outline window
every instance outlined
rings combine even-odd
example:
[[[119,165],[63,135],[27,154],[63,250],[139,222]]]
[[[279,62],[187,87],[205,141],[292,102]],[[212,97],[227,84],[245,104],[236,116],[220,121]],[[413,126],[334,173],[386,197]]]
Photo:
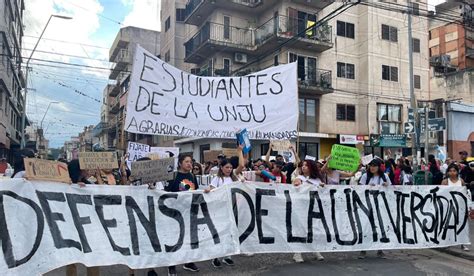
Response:
[[[314,157],[319,158],[319,145],[318,143],[314,143],[300,142],[299,144],[299,148],[298,150],[300,159],[303,160],[306,156],[310,156]]]
[[[341,104],[337,104],[336,110],[337,120],[344,121],[355,121],[355,105],[349,105]]]
[[[420,40],[416,38],[413,38],[412,41],[413,52],[418,53],[420,53]]]
[[[318,128],[317,121],[316,122],[317,114],[317,110],[319,107],[319,102],[317,99],[303,98],[299,98],[299,130],[305,132],[317,132]]]
[[[391,81],[398,82],[398,69],[399,68],[390,66],[384,65],[382,65],[382,79],[385,80]]]
[[[169,62],[171,58],[170,57],[170,50],[168,50],[165,54],[165,62]]]
[[[224,76],[230,76],[231,66],[231,60],[227,58],[224,58],[223,61],[223,72]]]
[[[419,4],[417,3],[412,3],[411,2],[413,11],[412,14],[415,15],[419,15]]]
[[[167,32],[170,28],[171,23],[170,22],[170,17],[168,17],[165,22],[165,32]]]
[[[355,79],[355,68],[354,64],[345,63],[337,62],[337,77],[341,78],[354,79]]]
[[[185,9],[176,9],[176,22],[184,22],[185,20]]]
[[[317,72],[317,62],[316,58],[299,55],[293,53],[289,53],[289,61],[292,62],[297,61],[297,76],[299,81],[306,84],[312,84],[316,83],[318,79]]]
[[[230,39],[230,18],[229,16],[225,16],[223,17],[224,25],[224,39]]]
[[[388,25],[382,24],[382,39],[384,40],[388,40],[393,42],[397,42],[398,40],[398,31],[396,27],[393,27]]]
[[[377,121],[379,122],[380,134],[400,134],[401,124],[401,112],[402,106],[400,105],[381,104],[377,104]]]
[[[421,89],[421,77],[418,75],[414,75],[414,88],[417,89]]]
[[[355,38],[354,29],[354,24],[341,21],[337,21],[337,35],[349,38]]]

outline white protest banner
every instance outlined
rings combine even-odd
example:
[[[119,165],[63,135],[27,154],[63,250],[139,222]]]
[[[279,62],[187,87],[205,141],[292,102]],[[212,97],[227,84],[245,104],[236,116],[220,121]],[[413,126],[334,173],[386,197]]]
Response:
[[[205,260],[242,253],[305,252],[328,252],[391,249],[412,249],[444,247],[469,243],[468,207],[471,203],[467,196],[467,188],[460,186],[346,186],[340,185],[320,187],[309,185],[295,187],[291,185],[256,183],[227,185],[207,193],[201,191],[172,193],[150,190],[146,187],[94,185],[81,188],[76,185],[60,185],[45,182],[33,183],[21,179],[3,180],[0,186],[0,231],[2,246],[0,253],[0,275],[38,275],[68,264],[81,263],[90,266],[126,265],[133,269],[153,268]]]
[[[155,190],[150,190],[145,186],[124,186],[90,185],[82,189],[77,185],[60,185],[52,183],[33,183],[20,179],[2,181],[0,189],[0,234],[2,245],[0,253],[0,275],[40,275],[59,267],[75,263],[81,263],[87,266],[103,266],[122,264],[134,269],[160,267],[207,260],[223,256],[238,254],[238,234],[229,200],[228,190],[222,189],[208,194],[187,192],[171,193]]]
[[[470,203],[465,187],[420,185],[414,186],[392,186],[388,187],[331,185],[320,187],[305,185],[296,188],[291,185],[262,185],[257,182],[250,185],[236,185],[231,187],[231,195],[233,206],[237,205],[236,214],[239,231],[240,253],[314,252],[325,252],[375,250],[433,248],[459,244],[469,244],[468,207]]]
[[[220,138],[235,139],[237,130],[247,128],[250,139],[284,139],[297,138],[298,107],[297,70],[296,63],[292,63],[273,67],[243,77],[203,77],[189,74],[174,67],[164,62],[137,45],[133,63],[125,124],[125,130],[134,133],[157,135],[178,136],[206,138]]]
[[[133,162],[143,157],[146,157],[147,155],[150,151],[150,147],[149,145],[133,142],[128,142],[128,146],[127,151],[128,155],[127,160],[127,165],[130,170],[131,168],[131,162]]]

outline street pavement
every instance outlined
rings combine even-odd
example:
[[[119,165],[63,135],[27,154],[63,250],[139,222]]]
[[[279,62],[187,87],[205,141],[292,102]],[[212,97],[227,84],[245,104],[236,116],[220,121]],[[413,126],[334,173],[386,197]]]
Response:
[[[427,249],[423,250],[400,250],[387,252],[387,259],[376,258],[375,252],[368,252],[367,259],[359,260],[357,252],[341,253],[325,253],[326,261],[317,261],[313,254],[303,254],[306,261],[301,264],[293,263],[292,254],[258,254],[250,257],[246,256],[237,256],[233,258],[237,266],[218,269],[213,268],[209,261],[198,263],[201,273],[194,273],[186,272],[178,266],[178,275],[225,275],[229,276],[238,275],[293,275],[297,276],[310,275],[381,275],[385,276],[416,275],[443,275],[470,276],[474,275],[474,262],[466,259],[457,257],[435,250]],[[128,275],[128,269],[124,266],[114,266],[110,267],[101,267],[101,275]],[[48,276],[64,276],[66,269],[62,268],[46,274]],[[155,271],[160,275],[167,275],[167,269],[158,267]],[[78,275],[86,275],[84,266],[78,265]],[[146,275],[146,269],[135,272],[137,276]]]
[[[437,249],[409,250],[400,250],[386,251],[387,259],[376,258],[376,252],[367,252],[367,258],[362,260],[358,259],[358,252],[331,253],[323,253],[326,261],[317,261],[314,254],[302,254],[305,259],[304,263],[293,263],[292,254],[256,254],[250,257],[241,255],[233,257],[236,264],[234,267],[224,267],[216,270],[209,261],[197,263],[201,271],[197,274],[184,271],[181,266],[178,266],[178,275],[224,275],[228,276],[253,275],[271,276],[288,275],[296,276],[315,275],[329,275],[333,276],[358,275],[370,276],[375,275],[391,276],[410,275],[439,275],[474,276],[474,246],[470,245],[472,251],[466,252],[461,250],[460,246],[454,246],[449,248]],[[100,275],[104,276],[115,275],[128,275],[128,268],[124,266],[118,266],[100,267]],[[44,275],[48,276],[66,276],[66,268],[60,268]],[[78,264],[78,276],[87,276],[85,265]],[[474,220],[469,221],[471,243],[474,242]],[[167,268],[156,268],[157,275],[167,275]],[[139,270],[134,272],[136,276],[146,276],[148,270]]]

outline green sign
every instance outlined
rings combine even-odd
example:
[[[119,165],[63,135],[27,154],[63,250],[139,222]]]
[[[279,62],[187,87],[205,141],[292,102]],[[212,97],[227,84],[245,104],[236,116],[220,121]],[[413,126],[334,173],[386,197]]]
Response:
[[[360,156],[359,151],[357,148],[340,145],[335,144],[337,145],[333,145],[331,152],[331,158],[329,162],[329,168],[336,169],[349,172],[355,172],[359,168],[360,160]]]
[[[406,135],[387,135],[383,134],[381,135],[372,135],[370,136],[370,140],[371,146],[376,147],[384,147],[401,148],[406,147]]]

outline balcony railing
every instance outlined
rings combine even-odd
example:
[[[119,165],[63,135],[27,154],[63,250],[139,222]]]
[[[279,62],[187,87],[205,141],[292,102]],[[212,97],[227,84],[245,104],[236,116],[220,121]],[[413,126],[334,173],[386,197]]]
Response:
[[[284,16],[280,15],[269,20],[255,30],[255,34],[256,44],[262,44],[269,38],[273,36],[290,37],[297,37],[324,43],[332,43],[332,26],[325,24],[318,26],[315,23],[297,18]]]
[[[229,3],[230,5],[237,4],[233,7],[239,7],[239,5],[242,7],[254,8],[260,6],[263,2],[263,0],[191,0],[186,3],[185,9],[185,21],[188,21],[189,17],[191,16],[200,9],[199,13],[199,17],[204,20],[207,18],[206,13],[209,14],[213,11],[215,7],[225,7],[229,8]],[[196,21],[191,23],[197,23]]]
[[[332,72],[328,70],[320,69],[312,67],[298,67],[298,83],[301,88],[306,88],[310,89],[319,88],[328,89],[332,89]]]
[[[193,54],[196,50],[204,44],[209,42],[214,43],[222,44],[228,47],[233,45],[238,48],[243,48],[247,47],[250,48],[254,46],[253,40],[252,29],[241,28],[232,26],[227,26],[217,23],[207,22],[192,38],[185,43],[186,57],[188,57]]]
[[[323,51],[332,47],[332,27],[326,24],[319,26],[314,25],[312,28],[308,28],[310,22],[294,18],[283,16],[279,16],[269,20],[256,29],[243,28],[210,22],[206,22],[200,30],[189,40],[185,44],[186,58],[188,62],[197,63],[196,60],[189,60],[189,58],[202,48],[201,47],[208,43],[218,46],[226,47],[227,49],[232,48],[249,52],[250,54],[254,51],[265,51],[265,47],[269,48],[267,44],[275,43],[272,39],[280,37],[286,39],[294,37],[301,38],[303,43],[296,44],[295,47],[301,47],[310,48],[316,46],[312,49]],[[204,54],[210,54],[209,49],[205,49],[209,52]],[[260,52],[254,52],[256,55]]]

